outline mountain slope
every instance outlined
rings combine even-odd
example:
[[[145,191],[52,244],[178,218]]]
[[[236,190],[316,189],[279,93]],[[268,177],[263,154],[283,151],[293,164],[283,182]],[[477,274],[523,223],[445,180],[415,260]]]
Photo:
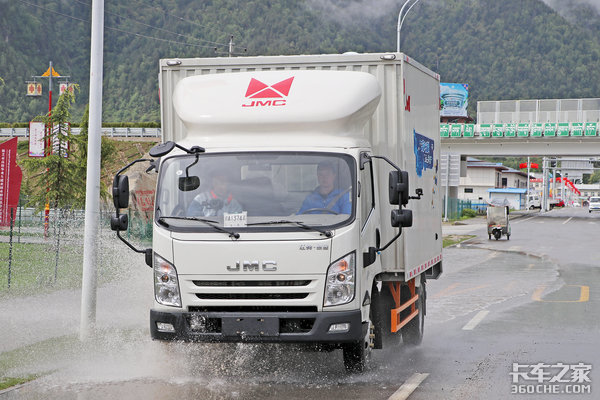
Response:
[[[225,56],[232,34],[235,53],[255,55],[393,51],[396,47],[396,22],[402,0],[300,0],[207,0],[202,2],[187,0],[115,0],[105,3],[103,118],[104,122],[132,122],[155,121],[159,119],[157,77],[158,58]],[[537,98],[600,97],[600,47],[597,32],[589,29],[600,22],[598,14],[591,14],[585,25],[571,23],[540,0],[422,0],[409,12],[402,29],[402,50],[441,75],[442,81],[470,83],[470,115],[475,116],[476,100]],[[47,111],[47,80],[43,80],[45,94],[40,98],[25,97],[25,82],[33,75],[42,75],[51,60],[56,70],[81,86],[73,116],[78,121],[88,100],[90,23],[91,15],[90,0],[0,0],[0,78],[0,122],[28,121],[35,116]]]

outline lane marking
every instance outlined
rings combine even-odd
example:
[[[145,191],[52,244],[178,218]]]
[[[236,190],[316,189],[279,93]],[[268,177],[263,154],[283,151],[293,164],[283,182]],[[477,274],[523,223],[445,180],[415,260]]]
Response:
[[[437,298],[443,296],[447,293],[451,291],[460,285],[460,283],[455,283],[444,289],[431,297],[433,298]]]
[[[489,313],[489,311],[485,310],[481,311],[472,318],[462,329],[463,330],[473,330]]]
[[[406,400],[418,387],[429,375],[428,373],[415,373],[401,386],[399,387],[397,391],[392,394],[387,400]]]
[[[573,217],[570,217],[562,223],[563,225],[569,222]]]
[[[574,303],[589,302],[589,286],[583,285],[565,285],[558,290],[564,287],[580,287],[580,296],[578,300],[546,300],[542,299],[542,293],[546,290],[547,286],[540,286],[536,289],[532,295],[532,300],[540,302],[559,303]]]
[[[517,224],[521,222],[525,222],[530,220],[536,218],[536,216],[534,216],[524,219],[518,219],[518,220],[513,222],[513,224]]]

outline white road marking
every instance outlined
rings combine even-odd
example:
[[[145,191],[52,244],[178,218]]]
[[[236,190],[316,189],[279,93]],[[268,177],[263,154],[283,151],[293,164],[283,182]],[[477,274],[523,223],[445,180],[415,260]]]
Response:
[[[489,312],[490,311],[485,310],[481,311],[472,318],[462,329],[465,330],[472,330],[486,317]]]
[[[395,392],[387,400],[404,400],[408,398],[418,387],[427,377],[430,374],[426,373],[415,373]]]
[[[536,218],[536,216],[534,216],[524,219],[519,219],[511,223],[516,224],[522,222],[528,221],[534,218]]]
[[[565,224],[569,222],[573,217],[570,217],[561,224]]]

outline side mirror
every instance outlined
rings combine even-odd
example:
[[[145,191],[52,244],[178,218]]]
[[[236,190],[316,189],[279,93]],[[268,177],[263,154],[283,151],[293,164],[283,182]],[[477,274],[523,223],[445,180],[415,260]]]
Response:
[[[389,172],[389,200],[390,204],[396,205],[400,204],[405,205],[409,202],[409,180],[408,171],[403,171],[395,170]]]
[[[184,192],[197,190],[200,185],[200,180],[198,176],[191,176],[187,177],[180,177],[178,181],[178,184],[179,190]]]
[[[412,210],[404,209],[395,209],[391,211],[391,225],[394,227],[411,227],[413,222],[413,217]]]
[[[129,188],[128,177],[125,175],[116,175],[113,181],[113,186],[112,190],[113,198],[113,202],[116,209],[124,208],[128,207],[129,199]]]
[[[167,141],[167,142],[155,145],[155,146],[150,149],[149,154],[152,157],[158,158],[168,154],[169,153],[175,148],[175,142],[171,141]]]
[[[126,214],[119,214],[116,216],[112,216],[111,219],[111,230],[119,232],[120,231],[126,231],[128,227],[128,215]]]

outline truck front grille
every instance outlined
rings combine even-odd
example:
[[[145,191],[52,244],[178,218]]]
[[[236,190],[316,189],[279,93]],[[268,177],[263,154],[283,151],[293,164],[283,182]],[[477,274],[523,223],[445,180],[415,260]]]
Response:
[[[274,280],[254,281],[215,281],[193,280],[194,285],[201,287],[269,287],[292,286],[307,286],[312,282],[309,280],[280,280],[272,281]]]
[[[206,300],[284,300],[303,299],[307,297],[309,293],[196,293],[196,295],[199,299]]]

